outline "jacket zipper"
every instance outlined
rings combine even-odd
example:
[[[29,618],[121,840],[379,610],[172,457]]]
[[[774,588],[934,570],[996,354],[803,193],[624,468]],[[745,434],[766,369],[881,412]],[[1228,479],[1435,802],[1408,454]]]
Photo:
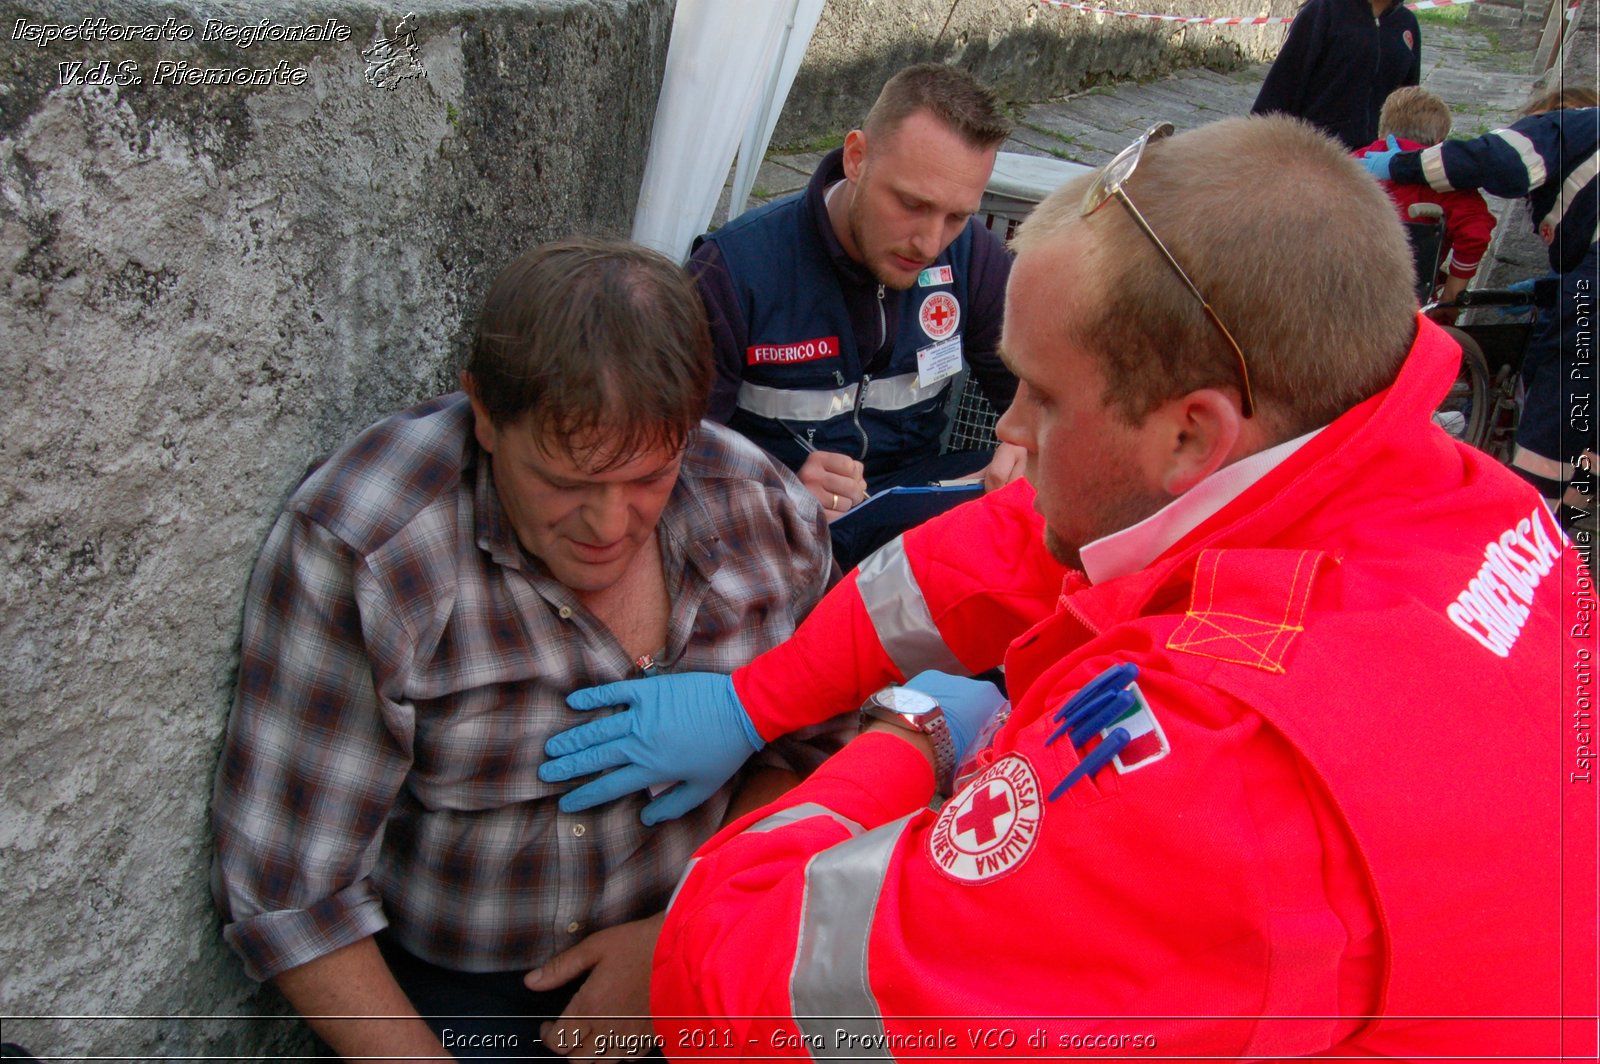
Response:
[[[877,305],[880,327],[880,342],[877,349],[880,353],[887,342],[887,336],[886,315],[884,303],[886,292],[885,285],[880,283],[877,288]]]
[[[873,375],[869,372],[863,375],[859,384],[857,397],[852,414],[853,424],[862,442],[858,460],[865,461],[869,448],[869,437],[860,420],[868,387]],[[887,326],[885,304],[886,286],[881,283],[877,287],[876,299],[880,329],[880,340],[874,353],[873,362],[875,365],[887,342]]]
[[[1082,625],[1087,631],[1096,636],[1100,635],[1100,628],[1088,618],[1069,596],[1062,604],[1065,611]]]
[[[872,378],[869,373],[862,377],[858,387],[858,394],[852,413],[852,420],[855,428],[861,439],[861,448],[857,459],[864,462],[868,452],[869,446],[868,436],[860,420],[868,387]]]

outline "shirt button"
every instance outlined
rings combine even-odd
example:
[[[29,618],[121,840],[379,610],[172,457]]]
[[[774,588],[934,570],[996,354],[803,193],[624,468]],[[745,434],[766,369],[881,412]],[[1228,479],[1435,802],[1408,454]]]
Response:
[[[574,837],[581,837],[585,835],[586,831],[586,826],[581,823],[572,825],[571,832]]]
[[[562,619],[570,619],[574,613],[571,607],[563,605],[558,610],[558,616]]]
[[[569,934],[575,934],[582,930],[582,924],[575,921],[567,925],[566,929]]]

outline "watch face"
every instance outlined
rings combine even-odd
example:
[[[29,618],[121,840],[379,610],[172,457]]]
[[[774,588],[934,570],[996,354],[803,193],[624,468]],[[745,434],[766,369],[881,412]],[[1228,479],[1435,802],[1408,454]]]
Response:
[[[931,696],[913,689],[902,687],[894,687],[881,692],[879,699],[881,704],[895,712],[916,716],[924,715],[937,708],[937,703]]]

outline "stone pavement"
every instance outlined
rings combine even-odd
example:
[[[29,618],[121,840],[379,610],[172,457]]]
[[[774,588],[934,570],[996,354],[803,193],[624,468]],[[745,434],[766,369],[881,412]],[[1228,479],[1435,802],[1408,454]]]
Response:
[[[1155,121],[1172,121],[1180,131],[1225,117],[1248,114],[1268,66],[1259,64],[1228,73],[1194,68],[1146,83],[1130,82],[1097,87],[1064,98],[1019,106],[1015,131],[1002,150],[1028,155],[1047,156],[1098,166]],[[1538,26],[1488,18],[1470,8],[1467,19],[1449,22],[1428,20],[1422,23],[1423,86],[1443,97],[1455,116],[1454,136],[1472,137],[1509,123],[1529,96],[1537,74],[1531,67],[1538,36]],[[758,172],[752,204],[802,189],[824,152],[812,151],[793,154],[770,153]],[[1534,261],[1525,263],[1526,253],[1512,254],[1503,266],[1517,278],[1542,268],[1543,250],[1537,247]],[[1514,204],[1490,198],[1491,206],[1502,219],[1490,257],[1519,223],[1503,219]],[[715,220],[719,225],[726,216],[726,193]]]

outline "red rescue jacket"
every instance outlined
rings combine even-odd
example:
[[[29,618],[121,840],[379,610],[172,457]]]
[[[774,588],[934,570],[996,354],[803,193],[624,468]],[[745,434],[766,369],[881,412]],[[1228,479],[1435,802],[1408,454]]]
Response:
[[[931,773],[919,752],[890,735],[862,736],[784,799],[730,826],[702,848],[673,901],[656,954],[652,1007],[667,1055],[913,1056],[1232,1055],[1556,1056],[1595,1053],[1595,798],[1586,721],[1594,594],[1589,575],[1531,489],[1479,452],[1453,443],[1427,419],[1456,369],[1454,344],[1426,322],[1397,383],[1336,421],[1144,570],[1096,586],[1047,557],[1027,486],[1015,485],[910,532],[835,590],[793,638],[734,677],[759,730],[769,736],[838,711],[884,683],[939,664],[982,670],[1004,659],[1015,711],[962,789],[934,812]],[[1097,744],[1054,738],[1057,711],[1090,680],[1123,661],[1139,666],[1137,686],[1159,726],[1112,764],[1049,798]]]

